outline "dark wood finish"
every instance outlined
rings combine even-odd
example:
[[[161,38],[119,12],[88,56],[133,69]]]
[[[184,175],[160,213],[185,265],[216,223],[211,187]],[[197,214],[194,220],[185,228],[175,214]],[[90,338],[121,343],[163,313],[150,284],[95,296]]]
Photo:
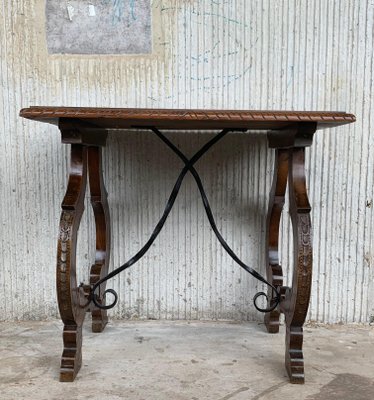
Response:
[[[304,383],[303,326],[307,314],[311,289],[312,273],[312,229],[310,217],[311,208],[308,200],[305,173],[305,148],[311,145],[314,133],[318,129],[346,124],[356,121],[353,115],[340,112],[249,111],[121,109],[92,108],[32,107],[21,111],[22,117],[60,125],[63,143],[71,144],[71,165],[67,189],[62,205],[57,261],[57,290],[60,313],[64,326],[63,335],[64,347],[61,364],[60,381],[73,381],[81,365],[82,326],[86,311],[91,311],[93,332],[102,332],[107,322],[107,312],[88,304],[87,298],[90,292],[90,286],[107,274],[110,251],[110,222],[106,191],[104,185],[101,161],[101,146],[105,145],[108,129],[117,129],[152,126],[167,129],[232,129],[267,130],[268,146],[276,151],[273,180],[269,202],[266,238],[266,267],[268,280],[280,290],[282,299],[276,310],[265,315],[265,324],[268,332],[275,333],[279,331],[279,313],[285,313],[286,331],[286,344],[285,365],[292,383]],[[75,264],[77,232],[84,207],[87,173],[89,177],[89,184],[96,225],[96,258],[90,272],[90,285],[77,286]],[[283,286],[283,274],[279,259],[279,226],[288,184],[294,247],[294,268],[291,288]],[[103,284],[98,297],[103,294],[105,288]]]
[[[32,107],[21,110],[20,115],[26,118],[48,123],[58,124],[59,119],[73,119],[108,129],[127,129],[141,126],[146,127],[152,126],[162,129],[196,129],[200,130],[207,129],[221,129],[226,128],[267,130],[274,129],[282,129],[303,122],[309,123],[314,122],[318,124],[318,129],[350,123],[355,121],[355,116],[344,112],[328,112],[262,111],[212,110],[189,110],[145,109],[82,108],[59,107]]]
[[[295,148],[290,151],[289,184],[289,191],[290,213],[293,229],[294,261],[294,267],[292,283],[292,287],[287,290],[285,295],[284,308],[286,324],[286,354],[285,356],[286,368],[292,383],[304,383],[304,362],[302,350],[303,338],[303,327],[308,311],[311,290],[312,276],[312,229],[310,215],[311,207],[308,200],[305,173],[305,147]]]
[[[272,188],[270,194],[267,220],[266,241],[266,255],[267,277],[268,281],[276,287],[281,287],[283,284],[283,275],[282,268],[279,262],[279,255],[278,251],[279,239],[279,226],[282,212],[285,201],[285,195],[288,177],[289,157],[289,149],[276,149],[274,168],[274,172]],[[277,309],[265,314],[265,325],[269,333],[279,333],[279,324],[280,310]],[[269,287],[268,294],[268,307],[272,306],[270,300],[272,297],[272,291]]]
[[[93,127],[68,120],[61,120],[59,124],[63,143],[71,143],[71,148],[69,178],[66,193],[63,201],[58,245],[57,264],[57,287],[58,301],[61,318],[64,324],[63,335],[64,347],[61,362],[60,381],[73,381],[81,366],[82,360],[82,326],[86,311],[92,311],[92,332],[101,332],[105,327],[108,321],[106,310],[101,310],[88,303],[89,288],[82,284],[78,286],[76,276],[76,251],[77,235],[81,218],[84,211],[84,200],[88,175],[90,188],[91,202],[94,213],[96,228],[96,249],[95,262],[90,271],[90,285],[94,284],[99,279],[107,274],[110,254],[110,222],[106,191],[104,185],[101,166],[101,145],[105,144],[107,132],[95,128],[94,135],[90,136]],[[103,284],[99,291],[105,290],[105,284]]]
[[[303,328],[309,305],[312,277],[312,229],[310,217],[311,207],[308,200],[305,173],[305,148],[311,145],[313,136],[318,126],[314,123],[303,123],[292,129],[287,129],[279,133],[272,131],[268,132],[269,147],[276,149],[276,158],[274,168],[273,188],[270,194],[269,209],[267,224],[267,253],[268,257],[267,268],[267,275],[272,281],[275,286],[279,287],[282,294],[282,301],[277,309],[265,315],[265,322],[268,332],[275,333],[279,331],[279,317],[281,312],[285,314],[286,330],[286,347],[285,364],[291,383],[304,383],[304,362],[302,350],[303,340]],[[285,198],[284,199],[287,182],[289,193],[289,209],[293,231],[294,263],[292,284],[291,288],[282,286],[282,269],[279,263],[278,247],[279,243],[279,223]]]
[[[81,348],[82,342],[82,326],[85,315],[85,305],[87,302],[83,289],[77,285],[76,274],[76,250],[77,234],[81,218],[84,208],[84,198],[87,176],[86,170],[87,166],[87,151],[85,147],[79,144],[72,144],[71,150],[70,174],[66,193],[62,203],[62,210],[60,222],[57,256],[57,269],[56,273],[57,283],[57,292],[58,302],[61,318],[64,324],[63,335],[64,350],[62,354],[60,376],[60,381],[73,381],[81,366],[82,358]]]
[[[107,193],[104,184],[102,172],[101,148],[95,146],[88,146],[88,160],[89,182],[91,199],[91,203],[95,217],[96,233],[96,249],[95,264],[91,266],[90,275],[90,285],[94,284],[100,279],[107,275],[108,271],[110,252],[110,219],[107,198]],[[108,322],[107,311],[96,307],[91,310],[92,316],[92,332],[102,332]],[[106,282],[100,286],[99,297],[101,298],[105,290]]]

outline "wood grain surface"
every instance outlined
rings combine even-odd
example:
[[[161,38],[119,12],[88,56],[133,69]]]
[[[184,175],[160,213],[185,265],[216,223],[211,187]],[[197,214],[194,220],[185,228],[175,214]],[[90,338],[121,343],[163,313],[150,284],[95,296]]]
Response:
[[[317,129],[347,124],[355,121],[354,115],[343,112],[297,111],[267,111],[245,110],[204,110],[182,109],[145,109],[123,108],[99,108],[51,107],[31,107],[20,110],[20,116],[25,118],[54,124],[58,124],[60,119],[69,119],[82,120],[93,125],[110,129],[118,129],[154,126],[163,129],[197,129],[201,130],[230,128],[267,130],[272,129],[282,129],[294,124],[304,122],[312,122],[317,123]]]

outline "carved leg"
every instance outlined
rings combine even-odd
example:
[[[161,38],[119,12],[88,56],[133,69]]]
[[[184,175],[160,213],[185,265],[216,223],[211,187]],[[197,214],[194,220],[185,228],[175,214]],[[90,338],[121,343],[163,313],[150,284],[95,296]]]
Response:
[[[276,149],[274,168],[274,172],[272,188],[270,194],[267,220],[266,241],[266,254],[267,276],[267,280],[276,287],[283,286],[283,277],[282,268],[279,262],[278,246],[279,236],[279,227],[281,215],[284,206],[285,194],[287,184],[288,172],[289,150]],[[279,323],[280,311],[276,309],[265,314],[264,320],[268,333],[279,333]],[[272,291],[269,287],[268,294],[268,308],[272,306],[270,298],[274,297]]]
[[[91,146],[88,149],[88,162],[89,182],[91,198],[91,203],[95,217],[96,233],[96,249],[95,264],[91,267],[90,276],[90,284],[93,285],[100,279],[107,275],[110,255],[110,218],[106,191],[103,180],[101,160],[101,147]],[[91,309],[92,317],[92,332],[102,332],[108,322],[107,311],[96,307]],[[101,284],[99,295],[104,292],[106,283]]]
[[[71,144],[71,155],[69,179],[66,194],[62,203],[62,212],[60,222],[57,258],[57,294],[59,307],[61,318],[64,324],[63,335],[63,339],[64,347],[61,360],[60,381],[73,381],[81,366],[82,357],[81,353],[82,337],[82,326],[85,315],[85,305],[87,301],[82,287],[78,287],[76,277],[76,250],[77,234],[80,222],[84,209],[84,198],[86,186],[87,175],[86,171],[87,157],[87,152],[85,147],[79,144]]]
[[[294,270],[293,275],[292,288],[286,291],[284,308],[286,321],[286,346],[285,363],[288,374],[292,383],[304,383],[304,364],[302,348],[303,340],[303,325],[306,318],[309,305],[312,277],[312,230],[310,216],[311,207],[308,200],[305,173],[305,147],[291,149],[290,159],[289,182],[290,213],[293,227],[294,259]]]

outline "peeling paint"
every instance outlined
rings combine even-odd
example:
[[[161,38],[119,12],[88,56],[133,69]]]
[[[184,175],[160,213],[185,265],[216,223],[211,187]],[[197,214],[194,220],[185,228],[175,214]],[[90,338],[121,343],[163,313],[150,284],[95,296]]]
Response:
[[[68,3],[66,7],[67,9],[68,18],[71,22],[73,19],[73,17],[75,13],[75,10],[73,6]]]
[[[89,4],[88,7],[88,14],[90,17],[94,17],[96,16],[96,12],[95,7],[93,4]]]

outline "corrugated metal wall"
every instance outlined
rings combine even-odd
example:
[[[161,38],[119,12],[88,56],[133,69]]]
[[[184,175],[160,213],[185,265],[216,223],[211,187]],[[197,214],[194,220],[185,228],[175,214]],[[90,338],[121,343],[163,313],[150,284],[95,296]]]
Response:
[[[374,269],[373,158],[373,90],[373,36],[374,0],[279,0],[153,1],[153,54],[145,56],[89,56],[47,55],[43,1],[2,1],[0,5],[0,111],[0,319],[40,319],[57,315],[54,275],[59,206],[65,189],[68,149],[60,144],[58,131],[55,127],[19,119],[19,108],[35,105],[134,107],[343,110],[357,114],[356,124],[317,133],[314,146],[308,153],[308,174],[314,226],[314,274],[310,318],[323,322],[367,322],[374,316]],[[260,287],[226,256],[211,232],[194,182],[188,176],[166,227],[146,257],[128,272],[113,280],[111,284],[120,294],[120,305],[111,312],[117,317],[261,319],[252,306],[252,296]],[[148,237],[162,211],[181,164],[158,139],[147,132],[113,133],[104,154],[105,172],[113,224],[113,248],[111,268],[117,266],[135,253]],[[220,229],[227,240],[243,259],[264,273],[264,227],[273,156],[267,149],[264,135],[232,134],[214,148],[198,165]],[[87,228],[93,218],[88,207],[80,235],[79,274],[84,280],[93,258],[92,228]],[[190,155],[210,137],[210,133],[168,133],[181,149]],[[288,265],[292,244],[288,239],[289,223],[285,217],[282,226],[282,258],[284,266]]]

